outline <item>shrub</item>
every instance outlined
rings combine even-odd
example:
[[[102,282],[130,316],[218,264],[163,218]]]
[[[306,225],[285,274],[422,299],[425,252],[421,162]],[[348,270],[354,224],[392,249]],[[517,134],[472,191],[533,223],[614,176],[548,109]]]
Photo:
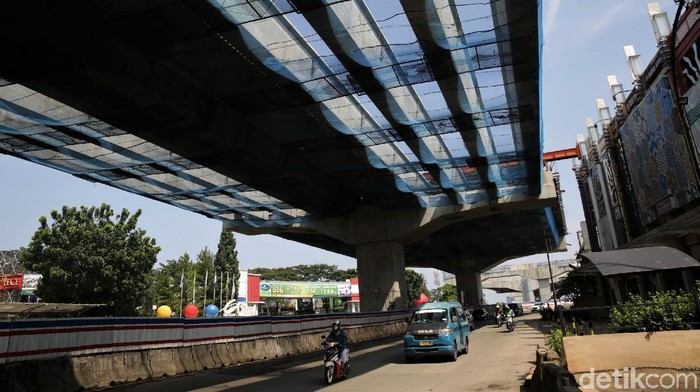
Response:
[[[551,333],[547,340],[547,346],[552,350],[556,352],[562,359],[566,357],[564,355],[563,336],[574,336],[572,332],[567,331],[565,335],[561,329],[554,329]]]
[[[668,291],[653,294],[646,300],[637,295],[633,295],[629,301],[610,310],[610,325],[622,332],[643,332],[673,330],[684,330],[691,329],[692,322],[697,318],[693,294],[684,292]]]

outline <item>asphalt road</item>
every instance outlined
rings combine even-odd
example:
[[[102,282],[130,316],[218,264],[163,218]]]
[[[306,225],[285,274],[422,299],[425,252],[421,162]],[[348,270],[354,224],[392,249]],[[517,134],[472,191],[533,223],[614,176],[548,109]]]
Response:
[[[534,365],[536,346],[544,343],[544,335],[536,328],[539,314],[516,317],[516,330],[509,334],[503,325],[500,329],[491,323],[481,322],[472,333],[469,353],[459,357],[455,363],[434,359],[422,360],[412,364],[405,363],[402,347],[402,338],[391,338],[351,346],[351,358],[352,370],[348,379],[326,386],[323,381],[322,352],[314,353],[262,363],[211,370],[199,373],[110,388],[114,391],[145,392],[170,391],[227,392],[259,391],[294,392],[319,390],[338,391],[435,391],[526,391],[522,384]]]

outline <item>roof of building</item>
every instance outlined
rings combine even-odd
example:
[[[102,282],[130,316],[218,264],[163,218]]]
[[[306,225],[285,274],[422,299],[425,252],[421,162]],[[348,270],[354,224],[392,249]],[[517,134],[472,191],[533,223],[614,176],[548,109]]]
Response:
[[[580,254],[582,258],[591,262],[600,273],[604,276],[609,276],[665,270],[700,267],[700,262],[687,254],[676,249],[664,246],[655,246],[653,247],[648,247],[618,250],[610,251],[587,253]],[[587,268],[582,265],[581,269]]]

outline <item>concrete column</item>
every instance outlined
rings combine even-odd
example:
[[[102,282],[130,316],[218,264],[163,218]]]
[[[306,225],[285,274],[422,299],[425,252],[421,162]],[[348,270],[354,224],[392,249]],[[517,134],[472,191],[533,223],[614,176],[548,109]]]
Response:
[[[362,312],[371,311],[394,310],[407,309],[407,295],[404,252],[403,246],[392,241],[380,241],[356,245],[358,280],[360,299],[360,308]]]
[[[476,307],[483,304],[483,294],[481,282],[481,272],[473,268],[459,268],[455,273],[458,297],[459,301],[467,305]]]
[[[551,282],[549,278],[550,277],[547,277],[542,279],[538,279],[538,283],[540,292],[540,301],[544,302],[552,300]]]

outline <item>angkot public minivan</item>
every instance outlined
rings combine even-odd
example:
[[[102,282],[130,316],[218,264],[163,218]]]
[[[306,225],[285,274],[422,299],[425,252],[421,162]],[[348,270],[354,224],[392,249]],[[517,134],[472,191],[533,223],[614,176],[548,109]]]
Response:
[[[404,337],[404,351],[407,362],[411,363],[417,358],[427,356],[444,356],[455,362],[460,353],[468,353],[470,330],[468,321],[462,306],[459,302],[431,302],[422,305],[414,311],[410,319]]]

